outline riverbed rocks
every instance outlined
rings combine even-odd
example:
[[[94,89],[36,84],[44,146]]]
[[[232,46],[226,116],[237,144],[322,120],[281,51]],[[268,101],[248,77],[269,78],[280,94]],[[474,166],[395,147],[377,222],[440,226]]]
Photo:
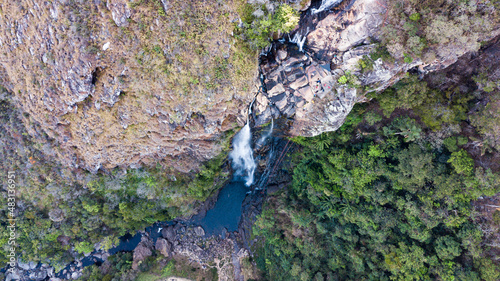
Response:
[[[46,264],[38,264],[34,262],[29,262],[25,263],[21,261],[22,262],[18,262],[16,270],[13,272],[7,272],[4,280],[29,280],[38,281],[47,280],[47,278],[54,278],[54,268]]]
[[[141,236],[141,241],[135,249],[134,248],[133,255],[133,260],[132,267],[135,271],[136,270],[141,262],[148,257],[152,255],[153,243],[152,239],[151,239],[147,236]]]
[[[336,79],[329,70],[323,67],[310,56],[295,50],[289,50],[287,59],[283,60],[271,58],[262,66],[264,73],[266,73],[264,82],[267,89],[267,93],[261,93],[262,97],[257,96],[256,103],[257,112],[256,126],[267,123],[273,118],[278,118],[282,116],[293,119],[289,133],[292,135],[313,136],[325,131],[330,131],[338,129],[354,104],[356,97],[356,90],[345,87],[338,87]]]
[[[155,250],[160,252],[163,256],[168,257],[171,255],[172,249],[172,245],[170,242],[163,238],[158,238],[155,245]]]

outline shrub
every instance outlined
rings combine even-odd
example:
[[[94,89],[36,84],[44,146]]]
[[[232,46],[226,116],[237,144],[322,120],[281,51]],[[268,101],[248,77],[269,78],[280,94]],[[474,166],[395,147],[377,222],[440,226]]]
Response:
[[[77,252],[82,254],[87,253],[91,253],[94,249],[92,244],[86,241],[81,241],[83,242],[79,242],[75,243],[75,247],[74,247]]]
[[[467,175],[471,175],[474,170],[474,162],[473,160],[466,151],[462,149],[461,151],[455,152],[452,153],[450,158],[448,161],[453,167],[457,173]]]
[[[348,81],[347,77],[344,75],[342,76],[338,79],[338,83],[341,84],[346,84]]]
[[[458,149],[457,142],[457,138],[455,137],[447,137],[443,142],[444,146],[451,152],[456,152]]]
[[[242,33],[250,43],[251,46],[255,49],[259,49],[268,46],[273,34],[276,33],[288,33],[296,27],[300,18],[298,11],[286,4],[281,4],[276,10],[274,14],[269,13],[266,8],[265,11],[260,10],[255,6],[246,3],[244,14],[241,18],[244,20]],[[259,13],[255,13],[255,11],[259,11]]]
[[[421,14],[419,13],[415,13],[411,14],[409,18],[411,19],[409,20],[415,21],[419,21],[421,18]]]
[[[364,118],[367,123],[372,126],[376,123],[381,121],[383,119],[382,116],[375,112],[371,111],[365,114]]]

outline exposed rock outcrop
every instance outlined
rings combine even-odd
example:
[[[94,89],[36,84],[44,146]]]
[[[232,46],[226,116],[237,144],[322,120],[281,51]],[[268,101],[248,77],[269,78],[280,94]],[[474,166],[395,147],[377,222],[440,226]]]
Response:
[[[1,4],[0,37],[0,84],[15,94],[14,100],[24,113],[24,122],[31,136],[49,136],[57,147],[55,158],[68,167],[81,167],[94,172],[101,168],[130,167],[155,164],[161,160],[168,162],[168,166],[183,172],[194,170],[205,160],[211,159],[222,150],[220,139],[225,131],[241,125],[236,118],[251,100],[251,93],[246,90],[256,76],[256,63],[249,53],[236,57],[235,38],[231,36],[234,20],[238,18],[236,4],[220,5],[214,1],[202,2],[168,1],[141,3],[124,0],[90,1],[40,0],[21,0],[17,1],[5,1]],[[205,33],[200,34],[196,26],[188,20],[178,20],[178,11],[189,10],[191,19],[209,9],[212,17],[202,17]],[[195,32],[204,39],[186,37]],[[37,131],[32,124],[39,124],[42,131]],[[236,60],[245,67],[236,66]]]
[[[155,245],[155,249],[160,252],[160,253],[166,257],[168,257],[171,255],[172,247],[171,243],[165,239],[161,238],[158,238]]]
[[[220,153],[222,146],[219,140],[227,130],[243,125],[247,106],[256,93],[251,86],[256,82],[256,66],[251,54],[241,52],[232,33],[234,24],[239,18],[233,2],[221,6],[213,1],[159,1],[145,5],[123,0],[91,1],[63,1],[21,0],[2,3],[2,19],[0,23],[0,83],[14,93],[14,100],[24,113],[23,120],[30,134],[43,144],[47,138],[53,140],[53,156],[67,167],[81,167],[94,172],[102,168],[111,169],[118,166],[134,168],[163,161],[165,165],[182,172],[196,170],[200,163]],[[305,42],[305,53],[279,48],[262,65],[267,92],[257,97],[257,126],[281,115],[291,119],[290,135],[312,136],[338,128],[356,101],[363,99],[361,88],[356,89],[339,84],[337,80],[348,71],[358,78],[360,87],[368,86],[374,92],[392,85],[408,69],[418,67],[424,72],[443,68],[456,61],[457,57],[470,49],[465,45],[450,52],[439,51],[434,62],[417,60],[409,64],[392,64],[381,60],[376,62],[373,70],[361,73],[356,63],[372,49],[370,38],[378,38],[382,26],[387,22],[387,0],[345,0],[337,11],[316,13],[307,10],[308,24],[299,27],[293,35]],[[177,12],[189,8],[192,13],[189,18],[199,18],[207,27],[201,36],[197,25],[178,17]],[[288,0],[289,4],[304,12],[310,6],[311,1]],[[211,11],[211,19],[200,15],[207,9]],[[486,38],[477,37],[473,47]],[[446,48],[453,48],[452,43],[447,43]]]
[[[285,117],[290,121],[289,134],[293,136],[314,136],[324,132],[337,130],[343,123],[345,118],[356,102],[364,101],[366,92],[379,92],[392,85],[404,76],[409,69],[416,69],[422,74],[442,69],[454,63],[458,57],[468,51],[475,51],[472,44],[468,48],[447,43],[446,48],[456,49],[449,52],[439,52],[448,55],[438,56],[433,62],[424,62],[420,57],[407,63],[401,59],[392,61],[376,59],[370,69],[362,69],[359,62],[375,51],[376,46],[372,40],[380,37],[381,29],[386,20],[388,1],[382,0],[357,0],[355,1],[344,1],[342,8],[325,16],[307,15],[311,17],[296,31],[296,35],[307,35],[303,53],[287,44],[271,50],[261,65],[267,92],[259,92],[256,101],[256,125],[267,124],[272,118]],[[497,35],[500,31],[498,27],[491,33],[481,35],[477,40],[486,40]]]
[[[153,242],[147,236],[143,236],[138,246],[134,249],[133,254],[133,260],[132,267],[135,271],[136,270],[141,262],[148,257],[152,255]]]

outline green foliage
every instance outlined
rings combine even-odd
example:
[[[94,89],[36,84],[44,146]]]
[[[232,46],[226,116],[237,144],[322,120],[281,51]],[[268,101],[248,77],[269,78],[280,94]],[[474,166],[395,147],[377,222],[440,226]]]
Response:
[[[457,138],[455,137],[449,137],[445,139],[444,139],[443,143],[446,148],[451,152],[454,152],[458,150],[457,142]]]
[[[381,121],[382,121],[383,117],[377,113],[373,111],[369,111],[371,112],[367,112],[364,116],[365,121],[370,125],[372,126],[377,123]]]
[[[409,63],[413,62],[413,58],[408,54],[404,54],[404,61],[405,63]]]
[[[468,138],[464,136],[458,136],[457,139],[457,143],[459,146],[463,146],[467,144],[468,142]]]
[[[488,259],[482,257],[481,246],[482,233],[474,225],[469,217],[472,212],[471,202],[483,194],[493,194],[500,191],[500,176],[474,167],[463,153],[452,153],[449,163],[442,162],[440,152],[428,149],[429,145],[421,139],[415,144],[418,135],[409,132],[421,130],[414,119],[398,118],[382,129],[393,133],[387,134],[368,135],[355,141],[343,142],[342,132],[354,133],[353,124],[360,124],[355,121],[333,134],[325,134],[297,142],[306,144],[303,149],[295,155],[292,186],[268,201],[253,228],[253,234],[261,237],[263,243],[257,251],[256,261],[268,280],[312,280],[328,277],[346,280],[469,280],[490,279],[498,275],[500,270],[491,264],[487,270],[483,268]],[[353,109],[354,121],[363,111],[362,107]],[[406,135],[403,141],[398,135]],[[319,147],[313,143],[324,143]]]
[[[402,108],[407,109],[417,107],[421,105],[427,98],[429,92],[429,88],[427,87],[427,83],[419,80],[417,76],[409,76],[408,78],[401,80],[392,87],[375,97],[379,102],[380,106],[384,112],[387,117],[397,108]]]
[[[387,89],[382,93],[375,96],[386,117],[389,117],[396,108],[411,109],[418,114],[425,125],[434,130],[439,130],[444,123],[457,124],[467,119],[467,113],[469,106],[469,101],[474,97],[466,93],[462,93],[456,88],[450,89],[442,92],[428,87],[426,82],[419,80],[417,76],[411,75],[406,78],[399,81],[392,87]]]
[[[377,46],[375,50],[370,54],[370,58],[374,61],[378,60],[380,57],[383,61],[390,62],[394,62],[394,59],[388,51],[386,47],[381,44],[377,44]]]
[[[351,88],[355,88],[359,87],[360,83],[357,77],[349,71],[346,71],[345,74],[338,78],[337,82],[342,85],[349,85],[347,86]]]
[[[450,159],[447,161],[453,166],[457,173],[461,174],[468,175],[472,174],[474,170],[474,162],[473,160],[465,150],[461,149],[460,151],[452,153]]]
[[[346,84],[348,81],[347,77],[345,76],[347,75],[345,75],[341,76],[338,80],[338,83],[341,84]]]
[[[480,73],[480,74],[473,77],[472,77],[480,89],[488,93],[489,93],[500,87],[500,81],[492,81],[488,76],[486,73]]]
[[[496,224],[500,225],[500,210],[496,209],[498,210],[495,210],[492,216],[493,220]]]
[[[410,15],[409,18],[410,20],[415,21],[419,21],[421,18],[421,14],[419,13],[414,13]]]
[[[499,21],[498,13],[487,4],[481,5],[471,1],[426,0],[418,1],[389,0],[387,4],[387,21],[382,28],[382,44],[387,47],[392,56],[407,63],[411,62],[412,58],[420,57],[428,64],[438,57],[458,57],[469,51],[477,51],[479,47],[478,39],[490,33]]]
[[[167,265],[161,270],[162,276],[163,277],[169,277],[175,274],[176,273],[175,268],[175,260],[172,260],[167,263]]]
[[[246,4],[240,13],[242,16],[243,28],[239,30],[240,34],[249,41],[250,45],[255,49],[260,49],[269,45],[270,41],[275,33],[288,33],[294,29],[298,23],[300,18],[298,11],[286,4],[279,4],[274,13],[270,13],[267,9],[257,5]]]
[[[498,151],[500,151],[500,92],[493,92],[493,94],[489,97],[491,101],[483,108],[477,113],[471,116],[471,122],[477,129],[482,136],[485,141],[485,146],[489,146],[494,148]]]
[[[402,135],[405,139],[405,141],[414,141],[420,138],[420,134],[422,130],[415,120],[407,117],[402,118],[398,118],[394,119],[390,125],[383,128],[383,132],[385,136],[392,135]]]
[[[94,249],[93,245],[90,243],[86,241],[81,241],[83,242],[79,242],[75,243],[75,251],[82,254],[87,253],[87,254],[92,252]]]
[[[371,57],[364,55],[363,58],[358,61],[358,68],[361,69],[362,72],[373,70],[373,66],[374,62],[371,58]]]

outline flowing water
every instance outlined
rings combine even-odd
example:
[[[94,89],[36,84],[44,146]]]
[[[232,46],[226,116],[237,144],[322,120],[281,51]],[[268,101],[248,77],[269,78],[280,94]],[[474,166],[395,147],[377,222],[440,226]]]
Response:
[[[256,167],[255,161],[253,155],[253,150],[251,146],[251,142],[252,136],[250,126],[248,121],[247,123],[241,130],[233,139],[233,151],[228,155],[232,161],[232,166],[235,171],[234,175],[237,177],[243,177],[245,180],[245,185],[249,186],[253,183],[254,179],[254,174]]]
[[[322,0],[322,2],[319,8],[317,9],[314,8],[310,10],[313,15],[324,11],[329,9],[336,5],[340,4],[343,0]]]
[[[303,52],[303,47],[307,38],[308,30],[304,36],[302,36],[298,33],[297,32],[291,40],[289,37],[289,40],[290,42],[295,44],[299,47],[299,51],[302,52]]]

